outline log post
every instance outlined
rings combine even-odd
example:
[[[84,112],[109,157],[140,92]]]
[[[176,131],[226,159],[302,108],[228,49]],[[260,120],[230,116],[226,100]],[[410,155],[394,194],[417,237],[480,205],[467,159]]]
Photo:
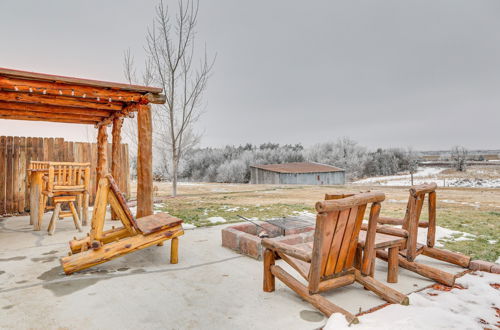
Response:
[[[275,278],[273,274],[271,272],[271,266],[275,265],[275,261],[274,252],[266,248],[264,251],[263,264],[264,271],[263,282],[263,291],[266,292],[273,292],[275,289]]]
[[[116,182],[120,183],[122,175],[120,167],[120,162],[121,156],[120,158],[121,136],[121,130],[123,122],[123,118],[117,117],[113,119],[112,136],[111,173]],[[111,210],[111,219],[115,220],[119,220],[118,216],[114,210]]]
[[[138,124],[138,140],[137,163],[137,211],[136,218],[139,218],[153,214],[153,189],[152,166],[152,128],[151,109],[149,105],[142,105],[139,107],[137,120]]]
[[[108,137],[107,132],[107,128],[105,125],[101,125],[98,127],[97,146],[97,150],[98,154],[97,157],[97,170],[96,185],[98,188],[100,178],[104,178],[108,171],[107,164],[107,139]]]
[[[436,221],[436,192],[432,191],[434,192],[429,193],[428,202],[429,219],[429,223],[427,235],[427,246],[431,248],[434,247],[435,243]]]

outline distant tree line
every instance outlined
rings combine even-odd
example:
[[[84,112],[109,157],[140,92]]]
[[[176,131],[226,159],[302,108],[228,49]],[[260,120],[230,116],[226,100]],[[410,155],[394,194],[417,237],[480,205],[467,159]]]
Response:
[[[332,165],[346,170],[347,179],[353,180],[368,176],[387,175],[392,175],[402,171],[416,172],[417,163],[417,154],[412,151],[394,148],[388,149],[379,149],[370,153],[366,148],[349,138],[341,138],[334,142],[320,143],[306,149],[300,144],[292,145],[288,144],[282,145],[275,143],[267,143],[259,145],[248,144],[237,146],[228,146],[221,148],[197,148],[189,150],[180,164],[179,173],[179,178],[185,181],[206,182],[241,183],[246,183],[250,181],[250,166],[254,165],[309,161]],[[156,179],[160,180],[169,178],[168,169],[157,167],[155,175]]]

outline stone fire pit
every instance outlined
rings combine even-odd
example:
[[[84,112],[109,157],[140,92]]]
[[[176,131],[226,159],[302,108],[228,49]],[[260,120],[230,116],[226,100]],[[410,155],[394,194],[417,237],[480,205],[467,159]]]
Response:
[[[249,256],[261,261],[262,253],[261,239],[258,235],[264,230],[251,223],[241,223],[222,229],[222,246],[229,248],[239,253]],[[269,238],[289,244],[299,244],[309,242],[313,240],[314,226],[314,219],[307,219],[295,217],[275,219],[281,227],[267,222],[259,221],[253,221],[262,227],[264,227],[268,234]],[[290,224],[286,225],[288,219]]]

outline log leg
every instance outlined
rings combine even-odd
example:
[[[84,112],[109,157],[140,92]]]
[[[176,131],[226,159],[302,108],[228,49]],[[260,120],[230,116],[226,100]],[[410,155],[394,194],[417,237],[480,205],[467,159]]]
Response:
[[[61,208],[61,203],[56,203],[51,219],[48,227],[48,231],[49,235],[53,235],[55,231],[57,221],[59,217],[59,215]]]
[[[371,263],[370,267],[370,271],[369,276],[373,278],[374,277],[375,269],[375,263],[376,259],[375,254],[374,256]]]
[[[46,195],[41,195],[39,199],[38,211],[37,220],[36,218],[37,224],[34,230],[41,230],[45,208],[48,198]]]
[[[302,298],[310,303],[322,313],[329,318],[333,313],[340,313],[344,315],[349,323],[359,323],[358,319],[352,314],[340,307],[334,304],[319,294],[310,294],[308,288],[306,287],[292,276],[286,272],[280,267],[274,264],[271,268],[271,273],[279,279],[291,289],[297,293]]]
[[[39,203],[39,199],[43,197],[42,193],[43,184],[42,180],[43,174],[38,172],[31,172],[30,179],[30,225],[34,225],[36,231],[41,229],[37,228],[38,222],[37,220]]]
[[[85,227],[88,223],[89,205],[89,193],[87,192],[86,191],[83,195],[83,205],[82,210],[83,214],[82,221],[83,221],[82,223]]]
[[[399,263],[398,259],[399,251],[399,246],[394,246],[396,247],[391,247],[389,248],[388,261],[388,265],[387,282],[390,283],[397,283],[398,279],[398,273],[399,269],[398,267]]]
[[[471,257],[459,253],[446,250],[440,249],[424,246],[422,254],[432,258],[451,263],[468,269]]]
[[[419,274],[430,279],[442,284],[449,286],[453,286],[455,281],[455,277],[454,275],[426,265],[414,262],[411,262],[399,255],[398,256],[399,266]],[[377,257],[384,260],[388,261],[388,252],[379,250],[381,251],[377,251]]]
[[[79,194],[77,197],[77,201],[76,206],[78,215],[80,220],[83,218],[83,211],[82,213],[83,207],[83,198],[82,194]]]
[[[74,225],[75,223],[75,227],[80,233],[82,230],[78,213],[75,207],[74,202],[69,202],[69,206],[73,217]]]
[[[275,289],[275,278],[273,274],[271,272],[271,266],[275,265],[275,261],[274,252],[268,249],[264,249],[263,265],[263,269],[264,273],[263,278],[263,291],[266,292],[273,292]]]
[[[356,281],[363,285],[364,287],[373,292],[379,296],[383,299],[391,303],[396,303],[404,305],[409,305],[409,300],[407,296],[385,285],[369,276],[365,276],[361,274],[358,270],[355,270],[355,277]]]
[[[358,245],[356,248],[354,263],[354,267],[358,269],[361,269],[362,251],[363,251],[362,247]]]
[[[179,238],[175,237],[171,239],[171,246],[170,263],[173,264],[177,264],[178,262],[178,243],[179,245],[178,239]]]

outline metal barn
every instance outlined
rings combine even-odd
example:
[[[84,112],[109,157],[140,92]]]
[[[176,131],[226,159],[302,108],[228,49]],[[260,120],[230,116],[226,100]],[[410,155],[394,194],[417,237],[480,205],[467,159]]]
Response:
[[[251,165],[251,178],[250,183],[255,184],[292,184],[315,185],[341,185],[345,184],[345,170],[332,166],[318,163],[306,162],[294,162],[294,163],[259,165]]]

